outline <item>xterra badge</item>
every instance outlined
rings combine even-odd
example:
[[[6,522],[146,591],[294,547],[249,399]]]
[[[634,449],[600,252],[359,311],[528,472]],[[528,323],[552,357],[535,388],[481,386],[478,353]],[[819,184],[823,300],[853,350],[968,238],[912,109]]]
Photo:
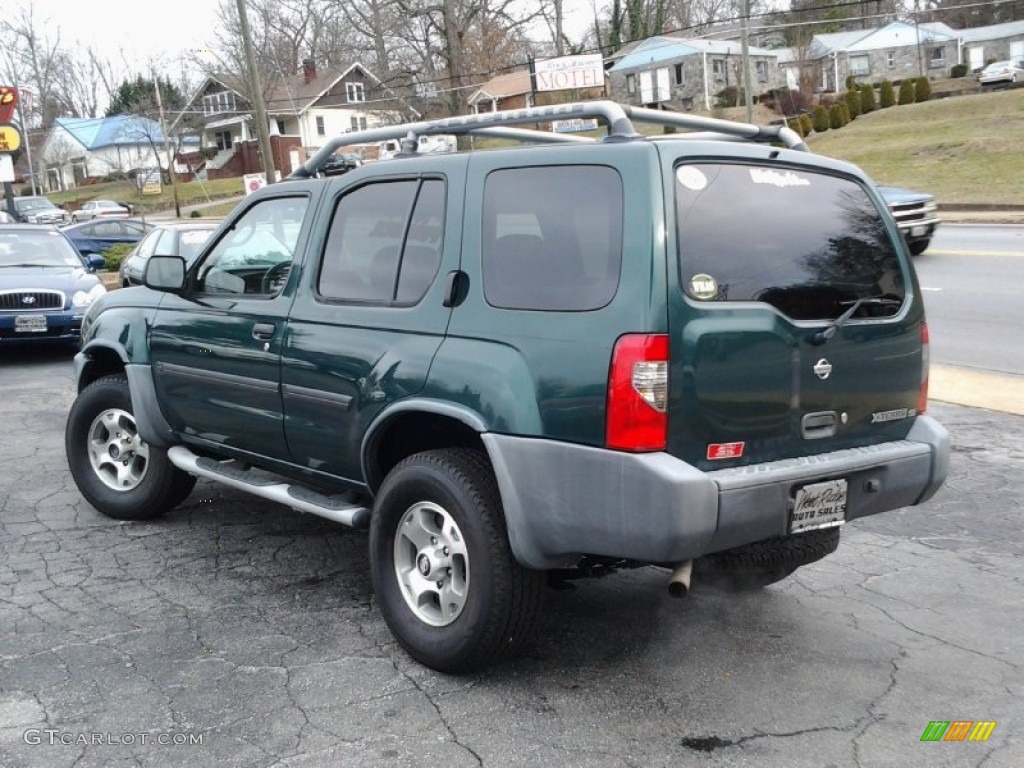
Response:
[[[916,411],[912,409],[901,408],[891,410],[872,413],[871,418],[871,424],[880,423],[905,419],[916,415]]]

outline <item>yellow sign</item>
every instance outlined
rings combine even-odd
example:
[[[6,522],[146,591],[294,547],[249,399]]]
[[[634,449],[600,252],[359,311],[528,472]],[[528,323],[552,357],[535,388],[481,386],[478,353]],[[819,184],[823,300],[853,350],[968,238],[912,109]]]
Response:
[[[15,126],[8,124],[2,124],[0,127],[0,152],[16,152],[21,148],[22,142],[21,133]]]

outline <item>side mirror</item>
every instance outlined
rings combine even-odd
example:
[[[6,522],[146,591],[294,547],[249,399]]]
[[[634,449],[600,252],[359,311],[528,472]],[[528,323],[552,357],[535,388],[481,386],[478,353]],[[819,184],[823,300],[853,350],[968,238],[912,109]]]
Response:
[[[186,267],[186,260],[179,256],[170,256],[154,255],[148,259],[143,276],[143,281],[146,286],[155,290],[173,293],[179,293],[183,291],[185,283]]]
[[[106,263],[105,259],[102,255],[94,253],[89,253],[86,257],[89,267],[94,270],[99,269],[104,267]]]

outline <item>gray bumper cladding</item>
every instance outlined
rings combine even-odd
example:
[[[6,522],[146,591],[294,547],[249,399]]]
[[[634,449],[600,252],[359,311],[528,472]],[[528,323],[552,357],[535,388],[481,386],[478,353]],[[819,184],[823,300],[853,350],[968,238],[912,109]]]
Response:
[[[847,521],[928,500],[944,482],[948,468],[949,440],[945,429],[928,416],[921,416],[905,440],[714,472],[703,472],[666,453],[631,454],[546,440],[483,434],[502,495],[512,550],[519,561],[527,567],[542,569],[571,565],[581,554],[605,555],[655,563],[674,563],[786,533],[795,487],[841,476],[848,480]]]

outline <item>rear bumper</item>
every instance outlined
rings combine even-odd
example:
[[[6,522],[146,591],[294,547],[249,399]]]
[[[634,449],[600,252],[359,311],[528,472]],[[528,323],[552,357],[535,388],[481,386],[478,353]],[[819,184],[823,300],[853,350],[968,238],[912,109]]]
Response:
[[[847,521],[922,502],[931,497],[943,483],[948,472],[949,442],[947,431],[929,416],[920,416],[905,440],[716,472],[703,472],[666,453],[630,454],[545,440],[483,434],[501,492],[512,549],[517,559],[527,567],[542,569],[571,565],[584,553],[659,563],[673,563],[788,533],[788,518],[795,489],[807,483],[841,477],[848,479]]]

